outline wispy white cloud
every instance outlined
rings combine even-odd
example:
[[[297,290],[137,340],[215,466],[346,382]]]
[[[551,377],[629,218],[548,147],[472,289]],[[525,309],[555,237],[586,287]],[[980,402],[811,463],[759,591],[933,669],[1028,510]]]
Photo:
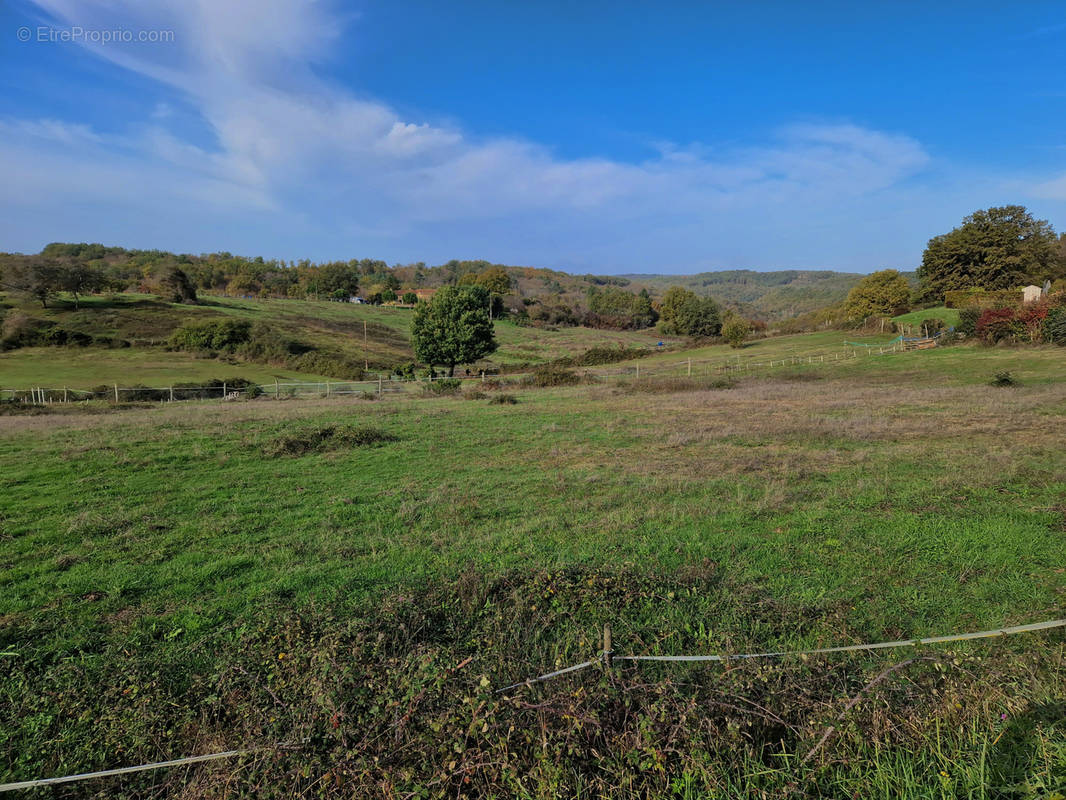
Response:
[[[261,0],[250,14],[246,4],[220,0],[36,0],[45,15],[59,25],[174,31],[173,41],[165,44],[85,44],[96,56],[168,86],[203,118],[214,137],[211,146],[195,145],[167,129],[173,106],[164,102],[121,138],[103,136],[76,122],[8,120],[0,161],[29,160],[13,172],[16,182],[39,199],[90,196],[116,203],[134,197],[150,175],[151,187],[140,200],[141,214],[157,216],[175,198],[204,205],[216,221],[220,209],[236,230],[273,230],[270,246],[278,246],[278,230],[319,231],[332,244],[348,241],[347,254],[407,242],[437,243],[431,251],[558,262],[617,259],[619,267],[657,267],[631,262],[653,247],[665,248],[695,267],[737,252],[741,224],[807,245],[812,221],[834,214],[847,216],[874,198],[899,190],[930,165],[930,155],[913,137],[845,123],[787,125],[761,144],[738,147],[660,143],[656,155],[636,164],[598,157],[566,159],[523,137],[484,138],[450,125],[405,118],[382,101],[366,98],[317,74],[316,67],[326,62],[347,22],[332,4],[310,0]],[[141,217],[132,212],[126,224],[135,229]],[[817,258],[810,248],[796,257],[810,261]],[[612,255],[611,242],[628,241]],[[66,235],[58,218],[54,236]]]

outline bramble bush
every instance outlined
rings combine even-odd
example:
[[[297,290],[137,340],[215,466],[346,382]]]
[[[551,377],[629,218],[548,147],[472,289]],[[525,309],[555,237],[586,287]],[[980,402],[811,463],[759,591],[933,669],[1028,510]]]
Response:
[[[462,384],[461,379],[455,378],[443,378],[430,382],[423,386],[423,393],[429,395],[436,395],[440,396],[447,395],[454,395],[460,392]]]
[[[251,322],[243,320],[222,320],[213,322],[197,323],[184,326],[175,331],[171,337],[171,346],[177,349],[189,351],[221,351],[234,352],[238,346],[250,340]]]
[[[1042,334],[1044,341],[1064,346],[1066,346],[1066,306],[1054,308],[1049,311],[1042,325]]]
[[[616,347],[605,346],[591,348],[578,355],[562,357],[552,363],[560,367],[593,366],[621,362],[643,357],[650,355],[652,351],[640,348],[620,346]]]
[[[581,382],[581,377],[573,371],[551,364],[547,364],[537,368],[523,380],[527,384],[540,387],[546,387],[574,385]]]
[[[983,311],[976,322],[976,335],[987,344],[995,344],[1007,341],[1013,341],[1024,334],[1025,328],[1017,318],[1015,309],[1001,308],[999,309],[988,309]]]

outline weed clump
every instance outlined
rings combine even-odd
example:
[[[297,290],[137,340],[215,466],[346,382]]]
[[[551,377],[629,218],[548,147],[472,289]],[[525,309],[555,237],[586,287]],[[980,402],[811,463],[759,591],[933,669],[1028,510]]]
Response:
[[[553,363],[560,367],[594,366],[622,362],[644,357],[650,355],[652,351],[635,347],[606,347],[593,347],[580,354],[556,359]]]
[[[550,387],[576,385],[582,381],[581,376],[571,370],[553,364],[549,364],[537,368],[523,380],[526,384],[539,387]]]
[[[999,387],[1013,387],[1019,385],[1018,381],[1013,377],[1010,371],[996,372],[989,384],[992,386]]]
[[[518,400],[513,394],[500,394],[488,400],[490,405],[512,405],[517,404]]]
[[[264,454],[270,457],[294,457],[310,453],[382,444],[397,441],[398,437],[374,427],[341,427],[329,425],[312,429],[295,434],[276,438],[264,447]]]
[[[438,396],[455,395],[459,393],[461,389],[462,383],[461,379],[455,378],[443,378],[425,384],[422,388],[423,394],[427,396]]]

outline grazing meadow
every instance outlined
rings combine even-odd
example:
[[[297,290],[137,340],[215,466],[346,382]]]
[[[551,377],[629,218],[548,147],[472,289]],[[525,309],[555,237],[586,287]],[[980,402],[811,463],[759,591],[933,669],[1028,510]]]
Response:
[[[56,796],[315,796],[327,787],[373,796],[748,796],[1050,797],[1066,775],[1064,635],[1056,631],[912,650],[700,665],[616,664],[505,692],[496,689],[595,656],[608,623],[617,654],[702,654],[802,649],[980,630],[1061,617],[1066,597],[1066,366],[1060,350],[958,347],[732,373],[687,371],[687,353],[641,358],[644,371],[541,388],[520,377],[472,384],[452,395],[143,404],[105,414],[94,407],[0,418],[0,770],[0,780],[11,781],[246,747],[265,748],[230,761],[52,789]],[[753,343],[739,357],[784,353],[805,343],[784,339]],[[806,350],[841,346],[815,333]],[[1015,385],[991,386],[991,376],[1007,369]]]

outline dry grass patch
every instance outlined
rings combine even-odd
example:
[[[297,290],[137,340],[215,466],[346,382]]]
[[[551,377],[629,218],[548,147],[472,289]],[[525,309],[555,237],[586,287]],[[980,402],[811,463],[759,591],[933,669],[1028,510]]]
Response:
[[[398,437],[374,427],[343,427],[328,425],[305,430],[295,434],[278,437],[267,444],[262,450],[269,457],[294,457],[310,453],[376,445],[396,441]]]

